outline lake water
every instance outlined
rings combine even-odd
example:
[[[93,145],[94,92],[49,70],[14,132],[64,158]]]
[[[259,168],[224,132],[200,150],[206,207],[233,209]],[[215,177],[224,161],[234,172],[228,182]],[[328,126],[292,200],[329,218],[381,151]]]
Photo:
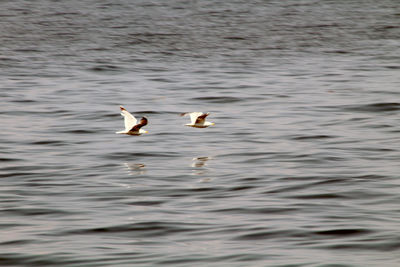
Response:
[[[0,123],[0,266],[263,266],[295,267],[306,266],[400,266],[400,6],[397,0],[367,1],[320,1],[316,0],[260,1],[144,1],[82,1],[0,1]],[[115,135],[124,128],[118,105],[123,106],[137,117],[146,116],[150,123],[144,128],[150,132],[141,136]],[[199,129],[182,126],[190,120],[178,114],[193,111],[211,112],[208,118],[215,126]]]

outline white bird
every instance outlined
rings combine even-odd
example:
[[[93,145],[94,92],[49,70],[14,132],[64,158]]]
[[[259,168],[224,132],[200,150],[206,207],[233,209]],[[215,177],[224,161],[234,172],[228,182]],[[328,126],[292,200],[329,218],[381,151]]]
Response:
[[[120,105],[121,114],[124,118],[125,130],[116,132],[116,134],[138,135],[149,132],[141,128],[146,125],[147,125],[148,121],[146,117],[142,117],[139,123],[137,123],[137,119],[123,107],[121,106]]]
[[[198,128],[205,128],[215,124],[215,123],[207,121],[206,122],[206,117],[210,114],[208,113],[196,112],[192,112],[190,113],[182,113],[181,116],[185,116],[190,115],[191,121],[191,123],[187,124],[184,125],[187,126]]]

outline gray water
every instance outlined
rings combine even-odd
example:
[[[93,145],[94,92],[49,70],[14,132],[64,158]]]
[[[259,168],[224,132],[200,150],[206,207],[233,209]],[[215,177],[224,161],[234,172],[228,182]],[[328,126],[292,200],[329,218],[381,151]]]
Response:
[[[0,162],[0,266],[332,266],[400,266],[400,6],[397,0],[367,1],[320,1],[316,0],[260,1],[138,1],[52,1],[48,0],[28,1],[0,1]],[[124,128],[118,105],[123,106],[137,117],[146,116],[150,123],[144,128],[150,132],[141,136],[127,136],[114,134]],[[204,130],[183,126],[189,119],[178,114],[193,111],[211,112],[208,119],[216,124]]]

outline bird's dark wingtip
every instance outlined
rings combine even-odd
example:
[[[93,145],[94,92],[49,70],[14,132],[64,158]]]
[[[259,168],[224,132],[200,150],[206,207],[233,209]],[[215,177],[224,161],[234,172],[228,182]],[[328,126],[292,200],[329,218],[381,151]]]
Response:
[[[147,125],[148,121],[149,120],[145,117],[142,117],[139,123],[139,124],[143,126]]]

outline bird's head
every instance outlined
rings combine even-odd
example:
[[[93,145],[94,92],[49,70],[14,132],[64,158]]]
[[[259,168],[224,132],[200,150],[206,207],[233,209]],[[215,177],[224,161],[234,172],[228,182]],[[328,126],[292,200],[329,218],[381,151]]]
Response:
[[[140,129],[139,132],[139,134],[144,134],[148,133],[148,131],[143,129]]]

